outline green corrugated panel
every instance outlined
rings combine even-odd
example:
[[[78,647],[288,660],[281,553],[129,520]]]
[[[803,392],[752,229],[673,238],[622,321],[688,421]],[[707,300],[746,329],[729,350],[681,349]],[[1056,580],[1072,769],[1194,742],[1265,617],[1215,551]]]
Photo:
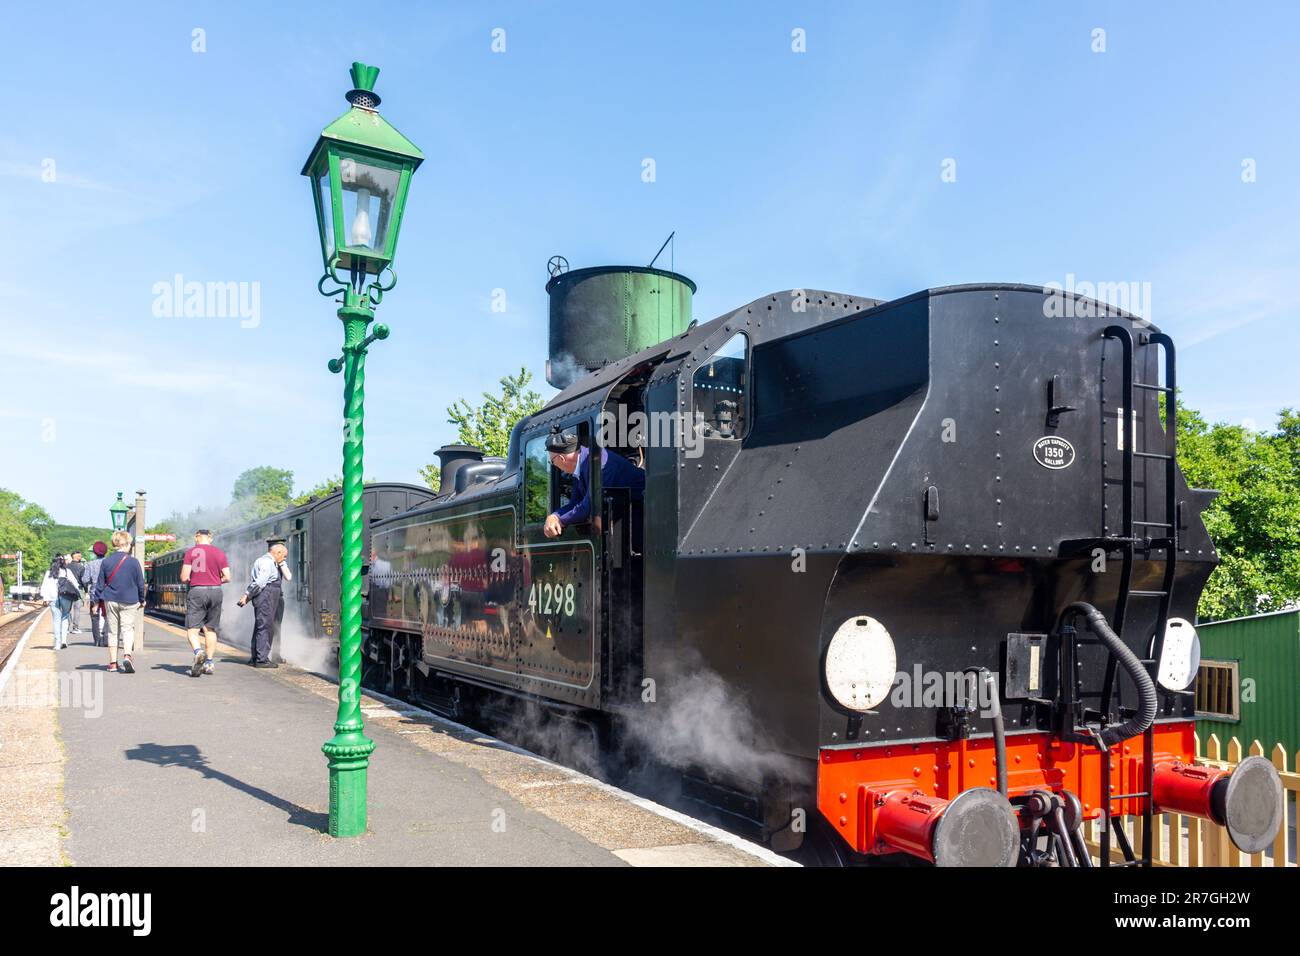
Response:
[[[1300,747],[1300,611],[1288,611],[1197,625],[1202,661],[1238,661],[1241,685],[1240,722],[1198,719],[1197,726],[1203,747],[1210,734],[1217,734],[1225,746],[1234,737],[1240,739],[1244,753],[1254,740],[1259,740],[1269,757],[1275,743],[1283,743],[1291,761]],[[1244,698],[1253,693],[1253,702]]]

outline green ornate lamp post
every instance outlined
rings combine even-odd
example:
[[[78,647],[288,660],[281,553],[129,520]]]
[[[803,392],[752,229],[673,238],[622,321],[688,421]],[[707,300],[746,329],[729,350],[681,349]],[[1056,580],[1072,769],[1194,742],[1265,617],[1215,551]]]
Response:
[[[382,323],[367,335],[377,305],[396,282],[392,264],[411,176],[423,160],[423,153],[376,112],[381,99],[372,91],[379,69],[357,62],[351,66],[353,89],[345,95],[352,108],[324,129],[302,171],[311,181],[325,271],[317,287],[324,296],[343,296],[338,314],[344,328],[342,356],[329,362],[330,372],[344,372],[343,510],[341,552],[341,605],[339,705],[333,736],[322,748],[328,759],[330,796],[329,833],[337,838],[365,834],[368,760],[375,744],[364,735],[359,702],[361,659],[361,581],[363,557],[363,454],[364,364],[369,344],[390,334]]]
[[[116,500],[110,507],[111,526],[114,531],[125,530],[127,522],[129,507],[123,500],[123,492],[118,491]]]

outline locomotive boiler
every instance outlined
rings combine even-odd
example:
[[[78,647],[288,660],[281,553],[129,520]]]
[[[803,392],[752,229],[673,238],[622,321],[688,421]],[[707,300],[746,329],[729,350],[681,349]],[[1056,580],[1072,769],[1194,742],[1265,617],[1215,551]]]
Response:
[[[838,863],[921,861],[943,865],[1092,865],[1080,823],[1101,818],[1100,862],[1150,863],[1153,813],[1188,812],[1226,826],[1237,846],[1257,852],[1277,833],[1283,805],[1279,776],[1265,761],[1250,758],[1230,773],[1195,765],[1193,735],[1196,601],[1218,558],[1199,515],[1214,493],[1187,487],[1176,462],[1175,351],[1171,338],[1137,317],[1063,290],[991,283],[932,289],[889,301],[801,288],[767,295],[703,324],[691,320],[691,281],[671,271],[620,266],[552,274],[549,378],[561,393],[514,428],[506,457],[492,460],[463,445],[442,449],[442,485],[432,502],[375,523],[365,626],[366,682],[458,718],[514,704],[532,719],[588,728],[605,753],[675,767],[682,802],[703,807],[779,848]],[[550,463],[545,439],[557,427],[587,447],[592,517],[548,538],[545,517],[571,503],[574,481]],[[601,487],[601,449],[644,468],[645,492]],[[1117,819],[1144,814],[1143,843],[1130,847]]]

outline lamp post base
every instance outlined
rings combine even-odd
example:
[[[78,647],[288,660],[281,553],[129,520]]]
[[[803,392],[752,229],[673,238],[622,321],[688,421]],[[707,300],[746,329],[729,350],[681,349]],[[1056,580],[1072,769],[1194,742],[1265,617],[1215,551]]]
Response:
[[[333,837],[349,837],[365,835],[367,825],[367,780],[369,756],[376,745],[359,731],[348,733],[341,733],[323,745],[322,750],[328,758],[329,778],[329,835]]]

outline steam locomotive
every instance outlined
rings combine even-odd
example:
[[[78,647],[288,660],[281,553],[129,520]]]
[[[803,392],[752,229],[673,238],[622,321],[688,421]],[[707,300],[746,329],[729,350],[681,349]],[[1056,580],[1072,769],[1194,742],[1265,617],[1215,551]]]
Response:
[[[765,296],[701,325],[691,320],[692,282],[676,272],[636,266],[568,270],[552,260],[548,379],[561,393],[515,427],[504,459],[461,445],[441,449],[441,486],[431,502],[374,523],[364,634],[365,682],[462,720],[513,703],[537,721],[584,729],[606,754],[668,763],[680,774],[681,797],[783,849],[835,864],[916,861],[942,865],[1092,865],[1081,821],[1101,818],[1101,863],[1150,864],[1153,813],[1188,812],[1226,826],[1237,847],[1258,852],[1275,836],[1284,806],[1279,775],[1260,757],[1227,772],[1194,765],[1193,728],[1197,599],[1218,558],[1199,515],[1214,493],[1188,488],[1176,464],[1174,343],[1149,322],[1062,290],[996,283],[937,288],[889,301],[799,288]],[[545,438],[557,427],[587,446],[592,518],[548,538],[544,519],[572,502],[574,482],[549,462]],[[645,495],[601,486],[600,449],[644,467]],[[1126,814],[1144,815],[1143,842],[1131,847],[1118,821]]]

